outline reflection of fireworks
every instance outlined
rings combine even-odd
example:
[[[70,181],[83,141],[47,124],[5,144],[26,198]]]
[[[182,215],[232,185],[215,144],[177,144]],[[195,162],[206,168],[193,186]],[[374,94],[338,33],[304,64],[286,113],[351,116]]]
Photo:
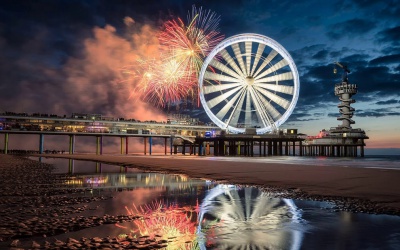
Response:
[[[156,237],[160,237],[167,240],[173,240],[168,245],[167,249],[194,249],[193,247],[197,244],[196,239],[196,222],[197,215],[196,211],[187,207],[180,208],[175,205],[167,205],[160,201],[158,202],[154,202],[148,205],[137,207],[134,204],[132,209],[125,207],[129,215],[138,215],[143,218],[134,221],[136,230],[131,229],[131,233],[136,234],[140,234],[140,236],[148,236],[152,238]],[[128,227],[117,224],[118,227],[128,229]]]
[[[213,12],[209,10],[203,12],[202,8],[197,9],[193,5],[192,13],[188,15],[188,23],[186,26],[181,19],[166,21],[163,26],[163,30],[159,33],[158,38],[160,42],[160,48],[161,54],[159,60],[150,59],[146,59],[138,61],[136,66],[129,66],[123,71],[133,78],[136,83],[135,90],[141,93],[142,98],[159,106],[164,106],[169,103],[173,103],[197,92],[196,88],[197,84],[197,77],[202,65],[204,59],[211,50],[223,39],[223,35],[219,34],[218,29],[219,17]]]

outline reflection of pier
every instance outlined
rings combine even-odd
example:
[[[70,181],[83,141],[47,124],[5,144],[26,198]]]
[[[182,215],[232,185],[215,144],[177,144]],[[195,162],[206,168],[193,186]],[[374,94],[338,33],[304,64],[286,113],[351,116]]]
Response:
[[[74,188],[87,188],[104,189],[123,190],[143,188],[159,188],[170,191],[170,192],[189,191],[195,187],[203,187],[206,181],[198,179],[190,179],[185,176],[179,175],[172,175],[153,173],[127,173],[123,174],[119,173],[105,173],[103,174],[79,175],[68,180],[66,184]]]

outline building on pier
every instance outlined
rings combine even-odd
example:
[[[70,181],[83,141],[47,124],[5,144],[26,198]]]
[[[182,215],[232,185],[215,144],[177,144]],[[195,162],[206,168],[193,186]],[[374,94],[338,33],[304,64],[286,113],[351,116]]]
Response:
[[[304,143],[303,152],[304,155],[317,156],[334,156],[351,157],[364,156],[364,150],[365,142],[364,140],[369,138],[365,133],[365,131],[359,128],[352,128],[351,125],[356,123],[352,119],[355,109],[350,105],[356,102],[352,97],[356,94],[358,89],[356,84],[349,83],[348,78],[348,74],[351,71],[346,66],[336,62],[335,64],[343,69],[343,74],[341,83],[335,84],[334,91],[335,95],[339,98],[340,102],[337,106],[341,115],[336,119],[343,123],[328,130],[323,130],[316,136],[307,138]]]

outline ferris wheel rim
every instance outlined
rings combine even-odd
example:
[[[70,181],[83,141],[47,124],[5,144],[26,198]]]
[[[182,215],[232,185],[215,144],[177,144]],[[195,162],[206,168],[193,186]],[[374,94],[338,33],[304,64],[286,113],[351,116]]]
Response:
[[[210,63],[220,51],[228,47],[241,42],[253,42],[267,46],[276,51],[287,62],[293,77],[293,95],[290,104],[281,117],[274,122],[277,128],[286,121],[292,113],[294,108],[297,103],[299,94],[300,86],[299,75],[294,61],[286,49],[272,38],[263,35],[252,33],[243,33],[227,38],[217,45],[209,54],[204,61],[199,76],[199,84],[200,100],[206,113],[215,124],[220,127],[234,133],[241,133],[245,132],[245,128],[238,128],[225,123],[218,118],[211,110],[208,106],[204,96],[203,87],[204,75]],[[272,123],[270,127],[256,128],[257,133],[260,134],[272,131]]]

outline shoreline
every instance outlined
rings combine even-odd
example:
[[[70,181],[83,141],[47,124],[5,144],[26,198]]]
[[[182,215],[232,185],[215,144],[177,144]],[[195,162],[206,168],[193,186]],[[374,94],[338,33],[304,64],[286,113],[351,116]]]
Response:
[[[400,215],[400,171],[388,169],[341,167],[337,166],[321,166],[302,164],[288,164],[269,161],[269,158],[262,158],[218,157],[178,156],[169,156],[105,155],[85,154],[63,155],[45,154],[39,155],[35,154],[30,156],[52,158],[61,158],[101,162],[103,163],[137,168],[147,171],[186,175],[191,178],[208,179],[238,185],[256,186],[271,192],[278,193],[282,197],[296,199],[302,199],[334,202],[339,210],[368,213],[395,215]]]

